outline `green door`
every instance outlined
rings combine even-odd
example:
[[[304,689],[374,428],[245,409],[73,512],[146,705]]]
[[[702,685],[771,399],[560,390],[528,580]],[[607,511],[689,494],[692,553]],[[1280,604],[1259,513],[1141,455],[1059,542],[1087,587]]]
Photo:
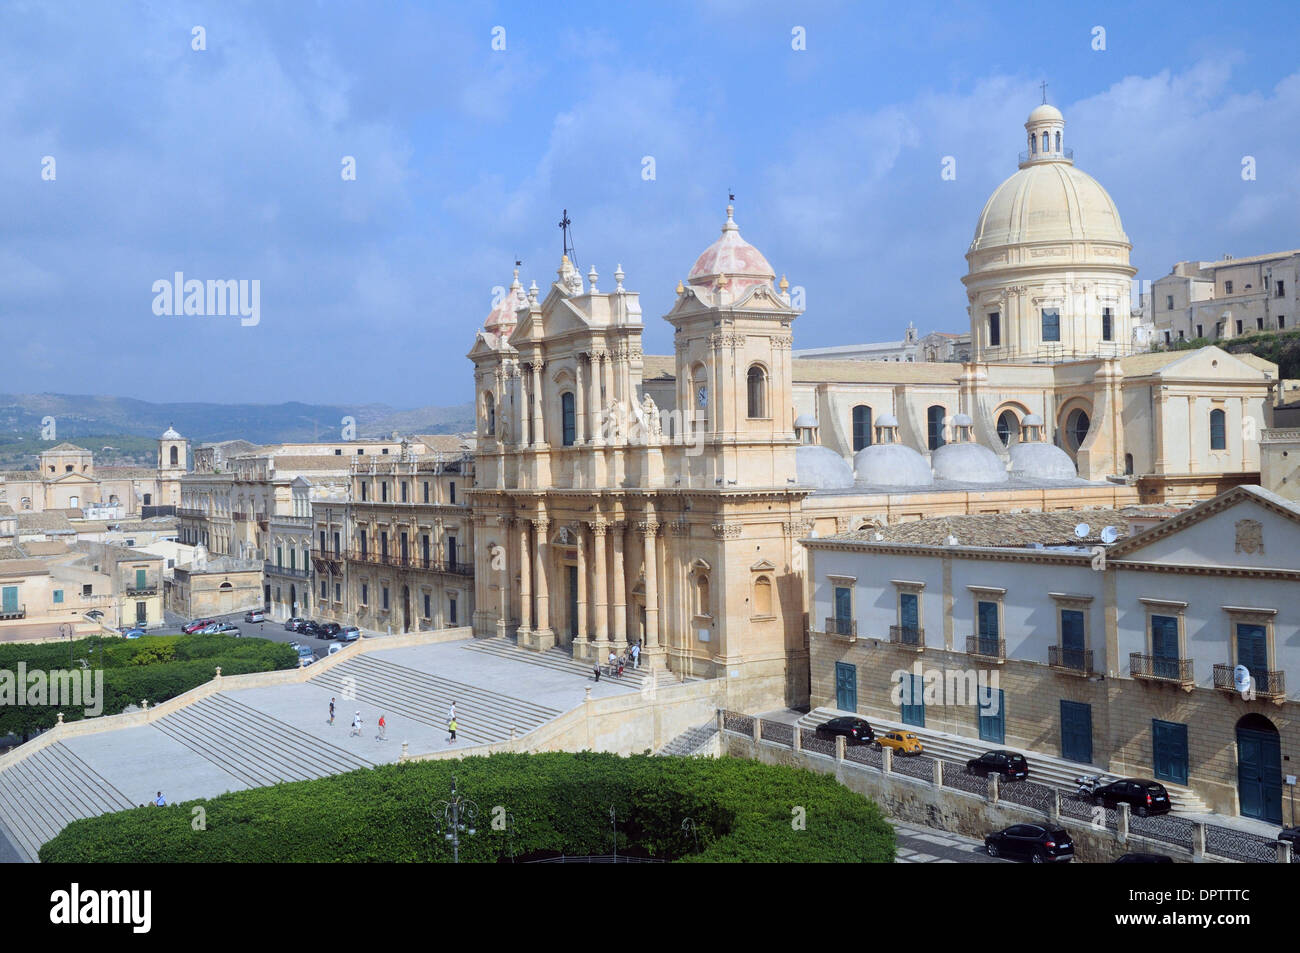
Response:
[[[980,654],[990,656],[998,656],[997,643],[999,638],[998,617],[998,605],[994,602],[979,601],[978,606],[977,631]]]
[[[1247,667],[1257,687],[1261,684],[1261,680],[1266,678],[1267,668],[1267,646],[1264,626],[1249,624],[1237,624],[1237,634],[1238,664]]]
[[[1154,719],[1152,731],[1153,737],[1153,766],[1156,779],[1167,781],[1186,786],[1188,778],[1188,745],[1186,724],[1175,723]]]
[[[1084,670],[1084,619],[1083,612],[1078,610],[1061,610],[1062,662],[1066,667],[1077,670]]]
[[[135,588],[138,590],[142,590],[146,588],[147,584],[147,569],[136,569],[136,579]]]
[[[903,643],[911,645],[919,644],[919,625],[918,596],[914,593],[901,593],[900,598],[900,604],[899,609]]]
[[[857,708],[856,677],[856,668],[852,663],[836,662],[836,705],[839,710],[856,712]]]
[[[12,613],[17,612],[18,606],[18,586],[5,586],[0,594],[0,609],[6,613]]]
[[[1085,764],[1092,764],[1092,736],[1091,705],[1063,700],[1060,702],[1061,724],[1061,750],[1063,759]]]
[[[1152,615],[1151,620],[1152,652],[1152,671],[1155,676],[1168,679],[1178,679],[1179,672],[1178,620],[1174,617]]]
[[[1263,716],[1248,716],[1240,722],[1236,730],[1237,739],[1240,811],[1242,815],[1277,824],[1282,823],[1282,779],[1280,745],[1280,737],[1276,729]]]
[[[910,674],[904,674],[903,688],[900,709],[900,720],[905,724],[917,727],[925,727],[924,680],[922,676]]]
[[[1005,698],[1004,691],[1000,689],[994,690],[979,688],[978,722],[979,739],[999,745],[1005,743]]]

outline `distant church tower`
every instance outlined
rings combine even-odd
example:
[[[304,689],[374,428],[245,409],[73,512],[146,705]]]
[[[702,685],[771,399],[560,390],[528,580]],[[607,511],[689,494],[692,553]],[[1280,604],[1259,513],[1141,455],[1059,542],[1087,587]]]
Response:
[[[166,506],[179,506],[181,497],[181,478],[187,472],[188,462],[189,442],[170,425],[159,440],[158,458],[158,493],[156,504]]]

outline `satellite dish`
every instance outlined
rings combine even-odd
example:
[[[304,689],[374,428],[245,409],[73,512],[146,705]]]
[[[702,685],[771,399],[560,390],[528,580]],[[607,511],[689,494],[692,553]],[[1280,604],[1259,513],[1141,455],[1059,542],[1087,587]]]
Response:
[[[1075,526],[1074,532],[1077,538],[1081,539],[1085,539],[1090,535],[1091,531],[1089,524],[1085,523],[1080,523]]]
[[[945,543],[949,546],[954,546],[958,545],[958,540],[956,536],[951,534],[946,537]]]
[[[1237,665],[1234,669],[1233,673],[1235,686],[1240,693],[1246,693],[1250,689],[1252,679],[1248,668],[1243,665]]]
[[[1108,545],[1114,543],[1118,537],[1118,531],[1116,527],[1112,526],[1105,526],[1100,534],[1102,542]]]

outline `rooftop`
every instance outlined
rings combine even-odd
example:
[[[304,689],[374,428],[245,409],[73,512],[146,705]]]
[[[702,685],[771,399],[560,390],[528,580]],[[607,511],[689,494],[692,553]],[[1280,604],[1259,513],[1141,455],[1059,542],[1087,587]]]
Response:
[[[1117,540],[1128,535],[1128,519],[1144,515],[1145,506],[1117,509],[960,515],[937,517],[885,527],[866,527],[824,537],[829,540],[889,543],[926,546],[945,546],[949,536],[956,537],[958,545],[985,547],[1088,546],[1102,543],[1101,532],[1108,525],[1118,530]],[[1074,531],[1079,524],[1088,524],[1088,533],[1080,538]]]

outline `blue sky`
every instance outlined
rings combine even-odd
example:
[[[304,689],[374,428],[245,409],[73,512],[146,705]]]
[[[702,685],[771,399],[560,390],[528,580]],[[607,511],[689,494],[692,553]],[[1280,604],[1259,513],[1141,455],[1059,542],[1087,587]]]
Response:
[[[628,288],[642,293],[648,352],[671,353],[670,329],[660,318],[698,253],[715,239],[732,188],[742,233],[806,294],[807,311],[795,324],[796,348],[898,338],[909,320],[921,331],[965,329],[964,254],[983,201],[1015,168],[1025,120],[1045,80],[1079,167],[1096,177],[1118,203],[1141,279],[1159,278],[1176,260],[1254,254],[1300,245],[1300,63],[1295,55],[1297,5],[1154,4],[704,3],[605,4],[245,3],[3,4],[0,20],[0,392],[107,393],[153,400],[310,401],[407,406],[464,402],[473,390],[466,352],[517,256],[543,289],[559,265],[561,208],[569,209],[581,271],[595,264],[607,289],[620,262]],[[247,328],[231,317],[155,316],[152,284],[178,271],[198,279],[259,279],[261,323]],[[356,181],[340,177],[343,156],[356,157]],[[956,157],[956,180],[941,179],[942,157]],[[1244,155],[1255,156],[1257,179],[1242,181]],[[205,28],[206,50],[192,50],[193,26]],[[43,157],[55,157],[55,180],[42,179]],[[655,179],[642,179],[643,156],[655,157]],[[803,27],[807,49],[792,50],[793,28]],[[491,49],[496,26],[505,28],[505,51]],[[1095,26],[1105,28],[1105,50],[1093,50]]]

